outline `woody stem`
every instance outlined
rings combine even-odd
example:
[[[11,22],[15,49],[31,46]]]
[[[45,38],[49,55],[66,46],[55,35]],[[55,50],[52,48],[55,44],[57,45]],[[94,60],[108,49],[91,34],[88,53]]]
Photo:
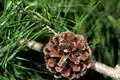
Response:
[[[93,69],[97,72],[101,73],[102,74],[110,77],[118,80],[120,79],[120,71],[118,74],[118,70],[114,69],[115,68],[110,67],[105,64],[98,62],[94,62],[94,65],[90,68]],[[36,42],[37,41],[30,41],[27,43],[27,47],[29,47],[29,48],[39,52],[41,51],[44,45],[44,44]],[[21,45],[24,41],[24,39],[23,39],[20,41]]]
[[[91,68],[93,69],[97,72],[101,73],[102,74],[110,77],[118,80],[120,79],[120,71],[118,74],[118,70],[114,69],[115,68],[110,67],[105,64],[99,62],[95,62],[93,67]]]

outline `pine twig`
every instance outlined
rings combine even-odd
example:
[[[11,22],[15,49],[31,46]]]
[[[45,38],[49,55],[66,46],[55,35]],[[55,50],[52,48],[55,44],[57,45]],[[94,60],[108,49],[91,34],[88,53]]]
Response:
[[[37,42],[32,40],[32,41],[27,42],[27,47],[33,50],[40,52],[42,48],[44,45],[45,44],[39,43]],[[23,39],[21,41],[20,39],[20,44],[22,44],[26,41]]]
[[[120,66],[119,69],[117,65],[117,68],[113,68],[108,66],[105,64],[98,62],[94,62],[94,64],[91,68],[97,72],[101,73],[102,74],[110,77],[115,79],[120,80]],[[44,44],[36,42],[37,41],[29,41],[27,44],[28,47],[36,51],[41,52],[39,51],[43,48]],[[24,41],[24,39],[19,42],[21,43],[25,42]]]
[[[104,64],[99,62],[95,62],[93,68],[94,70],[102,74],[110,77],[115,79],[120,80],[120,66],[118,69],[110,67]],[[117,65],[117,67],[118,67],[118,66]]]

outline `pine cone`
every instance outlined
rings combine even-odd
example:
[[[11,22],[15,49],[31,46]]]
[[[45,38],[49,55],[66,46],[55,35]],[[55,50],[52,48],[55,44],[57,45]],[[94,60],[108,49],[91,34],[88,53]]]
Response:
[[[44,53],[45,57],[44,58],[46,63],[46,67],[50,72],[54,73],[54,77],[57,79],[63,78],[63,77],[68,79],[71,80],[76,78],[80,78],[79,77],[84,75],[86,73],[87,69],[89,69],[92,63],[91,61],[92,61],[90,57],[91,53],[91,51],[86,41],[82,35],[77,35],[71,32],[63,32],[59,34],[52,37],[49,41],[44,48]]]

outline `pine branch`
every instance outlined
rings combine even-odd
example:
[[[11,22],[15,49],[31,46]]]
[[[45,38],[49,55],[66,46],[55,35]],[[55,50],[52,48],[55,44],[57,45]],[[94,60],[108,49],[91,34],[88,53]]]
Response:
[[[40,52],[42,48],[44,45],[44,44],[36,42],[37,41],[30,41],[27,43],[27,47],[36,51]],[[23,38],[20,42],[20,44],[23,44],[25,41]]]
[[[93,68],[94,70],[104,75],[108,76],[112,78],[117,79],[119,80],[120,78],[120,66],[118,69],[110,67],[104,64],[99,62],[95,62]]]
[[[120,79],[120,67],[118,66],[117,66],[114,68],[110,67],[105,64],[98,62],[94,62],[94,65],[90,68],[102,74],[110,77],[118,80]],[[36,42],[37,41],[29,41],[27,44],[28,47],[36,51],[40,52],[41,49],[42,51],[42,49],[44,45],[44,44]],[[25,40],[21,40],[20,43],[23,43],[24,41]]]

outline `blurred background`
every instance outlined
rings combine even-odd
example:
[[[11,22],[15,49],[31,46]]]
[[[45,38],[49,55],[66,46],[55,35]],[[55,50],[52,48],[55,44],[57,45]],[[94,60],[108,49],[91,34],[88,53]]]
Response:
[[[65,31],[71,31],[77,34],[81,34],[84,35],[88,42],[88,43],[92,50],[94,60],[105,64],[114,68],[117,64],[120,65],[120,0],[0,0],[0,54],[0,80],[54,80],[54,79],[53,75],[48,72],[49,71],[45,69],[44,60],[43,55],[44,57],[42,50],[40,53],[27,48],[25,44],[19,44],[19,42],[21,38],[25,38],[25,40],[35,40],[42,43],[46,44],[51,36],[53,35],[52,31],[46,28],[47,25],[57,33]],[[98,79],[103,80],[113,80],[111,78],[98,73],[93,70],[89,70],[87,74],[79,79],[80,80],[94,80]]]

